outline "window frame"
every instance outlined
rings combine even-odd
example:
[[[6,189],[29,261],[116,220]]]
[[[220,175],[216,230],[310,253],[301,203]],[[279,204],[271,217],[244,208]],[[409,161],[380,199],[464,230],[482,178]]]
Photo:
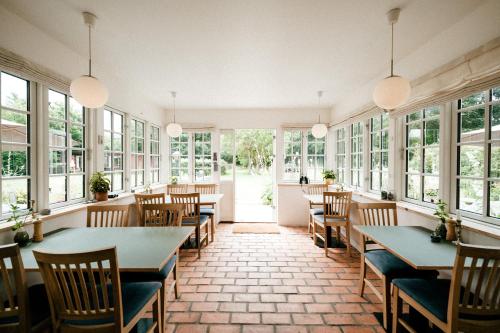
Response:
[[[187,157],[188,162],[187,169],[187,180],[178,179],[178,183],[209,183],[215,181],[213,157],[214,147],[214,139],[215,135],[214,131],[210,130],[203,131],[201,130],[184,130],[179,137],[175,138],[169,137],[169,177],[172,178],[172,169],[185,170],[186,168],[177,167],[173,168],[172,165],[172,161],[174,157],[172,155],[172,146],[173,140],[180,140],[181,135],[187,135],[188,141],[183,143],[178,142],[182,144],[187,144],[188,154],[186,155],[181,155],[178,157]],[[195,134],[205,134],[210,133],[210,167],[211,173],[210,178],[202,181],[197,181],[195,175],[196,170],[195,167],[196,158],[195,149]],[[208,141],[202,141],[202,145],[204,143],[208,143]],[[203,154],[203,156],[208,156],[208,154]]]
[[[29,135],[26,143],[17,143],[5,142],[5,144],[19,146],[24,146],[28,149],[27,160],[29,168],[26,176],[5,177],[0,173],[0,194],[3,197],[3,182],[6,179],[27,179],[27,201],[26,206],[28,210],[31,206],[31,200],[37,201],[37,206],[39,205],[37,198],[37,176],[38,165],[36,157],[38,147],[37,143],[32,140],[38,136],[38,116],[37,83],[24,77],[20,74],[0,67],[0,77],[2,72],[10,76],[26,81],[27,93],[27,106],[26,111],[16,109],[2,106],[1,99],[2,86],[0,78],[0,110],[6,110],[22,114],[26,114],[28,117],[27,125],[29,129]],[[3,209],[0,209],[0,223],[3,222],[12,215],[11,212],[3,212]],[[0,152],[3,151],[3,136],[0,130]],[[0,153],[0,162],[3,170],[3,155]],[[0,121],[2,116],[0,112]],[[0,201],[3,203],[3,199]]]
[[[130,149],[128,154],[130,166],[128,174],[129,182],[129,188],[132,190],[143,188],[146,186],[146,142],[146,134],[147,124],[144,120],[134,117],[130,117],[128,124],[129,124],[129,139]],[[132,165],[133,157],[134,155],[137,166],[139,161],[140,156],[142,156],[142,168],[136,168]],[[138,141],[142,139],[142,153],[135,149],[133,142],[134,138],[136,141],[136,145],[138,148]],[[137,136],[137,125],[142,123],[142,136]],[[142,171],[142,184],[138,184],[138,176]]]
[[[346,180],[347,162],[346,157],[347,159],[347,140],[348,142],[346,127],[342,127],[335,130],[336,146],[335,144],[336,149],[335,154],[335,162],[336,182],[339,184],[346,184]],[[341,159],[344,162],[340,163]],[[342,134],[342,136],[339,135]]]
[[[161,182],[161,127],[154,124],[149,124],[149,158],[148,156],[149,164],[149,184],[157,184]],[[153,153],[152,146],[153,143],[157,143],[158,147],[158,153]],[[153,158],[158,158],[158,167],[156,168],[153,167]],[[158,131],[158,139],[153,139],[153,133],[154,129]],[[154,181],[153,176],[153,172],[157,172],[157,181]]]
[[[212,182],[214,178],[213,165],[213,158],[212,154],[213,150],[213,132],[209,131],[193,131],[191,135],[192,153],[192,164],[191,173],[192,171],[191,179],[193,183],[207,183]],[[200,170],[204,172],[209,169],[210,171],[210,176],[205,179],[206,175],[204,175],[202,180],[197,180],[197,170]],[[200,143],[202,150],[201,154],[196,154],[196,143]],[[197,167],[196,163],[197,157],[202,159],[202,167]],[[208,155],[205,149],[205,145],[209,143],[210,149]],[[210,135],[209,141],[205,140],[205,135]],[[201,135],[202,139],[197,141],[197,135]],[[206,160],[208,156],[208,168]]]
[[[368,132],[369,136],[368,163],[368,173],[369,177],[368,182],[368,192],[379,194],[383,191],[389,191],[389,188],[382,188],[383,180],[383,174],[386,173],[387,175],[387,180],[389,180],[390,167],[389,166],[389,139],[390,121],[389,117],[387,113],[380,113],[369,118],[369,123]],[[377,153],[380,154],[379,166],[376,172],[380,174],[379,182],[380,188],[379,190],[373,188],[372,184],[373,182],[373,174],[375,169],[373,168],[372,155]],[[380,136],[380,147],[376,150],[373,149],[373,135],[378,132]],[[387,152],[388,158],[388,162],[387,171],[383,171],[383,154]],[[373,131],[373,121],[376,117],[380,117],[380,128]],[[387,132],[387,149],[383,149],[383,138],[384,132]],[[387,127],[383,127],[384,117],[387,117]],[[387,181],[387,187],[389,184]]]
[[[126,191],[126,165],[127,161],[126,144],[128,138],[127,133],[127,118],[125,113],[108,106],[104,106],[102,115],[103,125],[103,173],[108,176],[110,183],[110,192],[115,193],[121,193]],[[113,149],[113,134],[122,135],[122,149],[119,151]],[[121,116],[121,132],[114,131],[114,114],[117,114]],[[105,112],[111,112],[111,130],[104,129],[104,122]],[[122,188],[118,190],[114,190],[114,175],[121,173],[121,179]],[[115,154],[122,156],[122,168],[115,170],[114,167],[114,160]],[[111,139],[110,143],[112,148],[108,151],[105,146],[105,136],[106,132],[110,132]],[[111,164],[110,166],[111,170],[106,171],[106,153],[111,153]]]
[[[324,146],[323,155],[317,153],[316,147],[315,149],[315,154],[309,155],[309,136],[311,133],[311,128],[305,127],[293,128],[295,127],[288,127],[283,129],[283,136],[282,140],[283,148],[281,178],[281,182],[287,183],[298,182],[301,176],[305,176],[309,177],[309,156],[311,156],[315,158],[323,156],[323,170],[327,169],[328,136],[328,133],[325,137],[311,141],[315,144],[323,143]],[[295,179],[289,179],[285,178],[286,158],[294,155],[293,152],[293,144],[299,142],[298,140],[287,141],[285,134],[287,131],[294,132],[300,132],[300,144],[301,150],[299,156],[299,178]],[[309,183],[321,183],[323,180],[322,175],[316,175],[320,178],[310,179]],[[287,155],[286,148],[287,143],[292,145],[292,155]],[[314,170],[318,169],[313,166]]]
[[[74,98],[70,94],[48,86],[47,90],[47,113],[48,135],[50,135],[50,122],[61,122],[65,123],[65,146],[50,146],[50,140],[47,140],[48,157],[47,164],[48,169],[47,178],[47,184],[49,188],[49,192],[48,203],[50,208],[56,208],[68,206],[87,201],[88,195],[88,182],[89,178],[88,173],[88,125],[88,110],[82,106],[83,118],[82,123],[72,121],[70,115],[70,100]],[[65,102],[65,120],[50,117],[49,106],[49,99],[50,91],[64,96]],[[50,201],[50,177],[61,177],[63,176],[66,178],[65,183],[66,189],[65,194],[66,200],[52,203]],[[65,172],[58,174],[50,174],[50,168],[51,150],[65,151]],[[83,196],[80,198],[72,199],[69,197],[71,184],[70,177],[75,176],[83,176]],[[83,171],[79,172],[70,172],[71,154],[73,150],[79,151],[83,152]],[[71,142],[71,129],[72,125],[80,126],[83,130],[83,147],[72,147]]]
[[[401,200],[432,208],[436,207],[435,202],[424,200],[425,194],[425,177],[437,177],[438,183],[437,195],[435,198],[436,201],[441,198],[441,171],[443,144],[443,136],[442,134],[444,130],[441,121],[442,113],[446,111],[443,105],[431,105],[406,114],[402,116],[403,135],[402,139],[403,145],[403,160],[401,174],[402,179]],[[437,174],[425,172],[425,151],[428,149],[436,149],[438,150],[436,155],[438,160]],[[438,143],[429,145],[425,143],[426,127],[426,123],[430,121],[436,121],[437,119],[439,126],[438,139]],[[420,194],[419,199],[408,197],[408,176],[418,176],[420,179]],[[408,154],[411,149],[418,150],[420,155],[419,168],[419,172],[408,171]],[[408,127],[414,124],[420,124],[420,136],[418,146],[412,147],[409,146],[409,136]],[[426,112],[432,109],[439,110],[438,114],[426,117]],[[420,113],[419,119],[409,120],[411,114]]]
[[[352,188],[356,190],[363,190],[365,185],[365,122],[362,120],[351,123],[349,126],[349,140],[350,144],[349,157],[348,161],[350,170],[349,185]],[[353,169],[353,155],[357,156],[358,167]],[[358,148],[355,152],[353,149],[354,140],[357,140],[357,146]],[[356,135],[354,135],[354,126],[358,127],[358,131]],[[357,177],[357,184],[354,184],[355,173]]]

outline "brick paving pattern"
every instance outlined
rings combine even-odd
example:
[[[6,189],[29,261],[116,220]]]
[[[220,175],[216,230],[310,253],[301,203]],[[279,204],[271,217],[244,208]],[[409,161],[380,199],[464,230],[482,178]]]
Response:
[[[314,246],[305,229],[280,227],[281,234],[233,234],[231,224],[219,224],[215,241],[202,250],[202,259],[197,259],[195,251],[182,250],[179,266],[179,280],[180,298],[169,303],[166,316],[166,331],[178,333],[186,332],[193,333],[286,333],[291,332],[304,333],[345,333],[384,332],[372,312],[382,312],[379,301],[371,294],[362,298],[357,295],[359,272],[359,254],[354,250],[352,258],[346,258],[344,249],[339,249],[326,258],[322,249]]]

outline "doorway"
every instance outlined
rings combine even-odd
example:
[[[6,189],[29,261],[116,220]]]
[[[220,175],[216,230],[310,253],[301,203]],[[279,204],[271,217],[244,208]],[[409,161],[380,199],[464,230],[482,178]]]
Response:
[[[275,193],[275,169],[274,165],[275,145],[275,129],[237,129],[225,131],[221,135],[221,186],[229,190],[228,186],[232,185],[232,204],[233,221],[250,223],[255,222],[267,222],[272,223],[276,221],[274,191]]]

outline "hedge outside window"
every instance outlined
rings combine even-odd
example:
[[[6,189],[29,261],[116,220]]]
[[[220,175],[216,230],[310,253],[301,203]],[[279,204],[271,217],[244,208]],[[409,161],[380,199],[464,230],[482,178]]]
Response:
[[[150,129],[150,183],[159,183],[160,179],[160,128],[155,126],[151,126]]]
[[[439,169],[440,107],[430,107],[410,114],[405,117],[405,177],[405,197],[409,199],[424,202],[433,203],[437,201],[439,194]]]
[[[31,128],[30,124],[32,113],[30,99],[30,82],[1,71],[0,76],[1,114],[1,140],[2,170],[1,183],[2,205],[0,216],[8,215],[11,211],[10,204],[17,204],[22,209],[28,208],[31,197],[30,192],[32,178],[31,177]]]
[[[289,180],[298,181],[301,175],[302,165],[302,130],[298,129],[288,129],[284,131],[284,161],[283,180]]]
[[[123,182],[124,178],[124,123],[123,125],[124,118],[123,114],[106,109],[104,111],[104,163],[105,161],[104,169],[105,173],[109,178],[111,182],[111,191],[115,192],[124,190],[124,186]]]
[[[49,204],[60,204],[84,200],[86,195],[85,154],[86,142],[85,123],[85,114],[83,106],[72,98],[62,93],[48,89],[48,118],[49,131],[48,135],[49,153]]]
[[[389,163],[388,159],[389,151],[389,117],[386,113],[370,118],[370,190],[377,192],[384,190],[387,190],[389,170],[388,169]]]
[[[337,182],[342,185],[345,181],[346,163],[346,131],[344,127],[340,129],[336,130],[336,149],[337,147],[336,154],[336,164]]]
[[[456,208],[468,213],[498,221],[500,217],[500,86],[486,91],[476,93],[458,100],[457,105],[457,166],[456,181],[457,193]]]
[[[363,171],[363,122],[359,122],[351,125],[351,186],[355,188],[363,188],[363,183],[364,178]]]
[[[175,138],[171,137],[170,140],[170,169],[171,177],[176,177],[179,182],[189,182],[189,142],[190,137],[189,133],[183,132],[179,137]]]
[[[211,140],[211,132],[200,133],[196,132],[198,133],[194,133],[194,182],[206,182],[212,180],[212,163]]]
[[[145,161],[145,126],[144,122],[132,118],[130,129],[131,129],[130,134],[131,146],[130,165],[131,171],[130,184],[131,188],[136,188],[140,187],[144,185]]]

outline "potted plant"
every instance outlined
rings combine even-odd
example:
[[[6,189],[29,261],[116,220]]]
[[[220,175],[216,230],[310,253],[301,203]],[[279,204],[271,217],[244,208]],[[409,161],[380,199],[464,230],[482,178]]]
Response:
[[[336,176],[333,170],[324,170],[322,173],[323,178],[325,182],[325,184],[330,185],[332,185],[334,182],[336,178]]]
[[[104,201],[108,200],[108,192],[110,189],[110,181],[102,172],[98,172],[94,174],[93,174],[91,178],[90,179],[90,190],[94,195],[95,199],[98,201]]]
[[[11,229],[16,232],[14,236],[14,242],[18,244],[20,247],[24,247],[29,244],[30,240],[29,234],[27,232],[24,228],[24,225],[28,216],[29,216],[31,209],[28,209],[25,214],[20,213],[21,210],[17,204],[10,204],[12,215],[8,218],[7,222],[15,222]]]
[[[177,176],[171,176],[170,179],[171,184],[175,185],[176,184],[178,183],[178,179]]]
[[[443,201],[440,198],[436,204],[436,209],[434,215],[438,217],[440,220],[440,222],[436,228],[434,234],[440,236],[443,240],[447,238],[446,237],[447,230],[446,227],[446,222],[449,217],[449,215],[446,208],[447,204]]]

